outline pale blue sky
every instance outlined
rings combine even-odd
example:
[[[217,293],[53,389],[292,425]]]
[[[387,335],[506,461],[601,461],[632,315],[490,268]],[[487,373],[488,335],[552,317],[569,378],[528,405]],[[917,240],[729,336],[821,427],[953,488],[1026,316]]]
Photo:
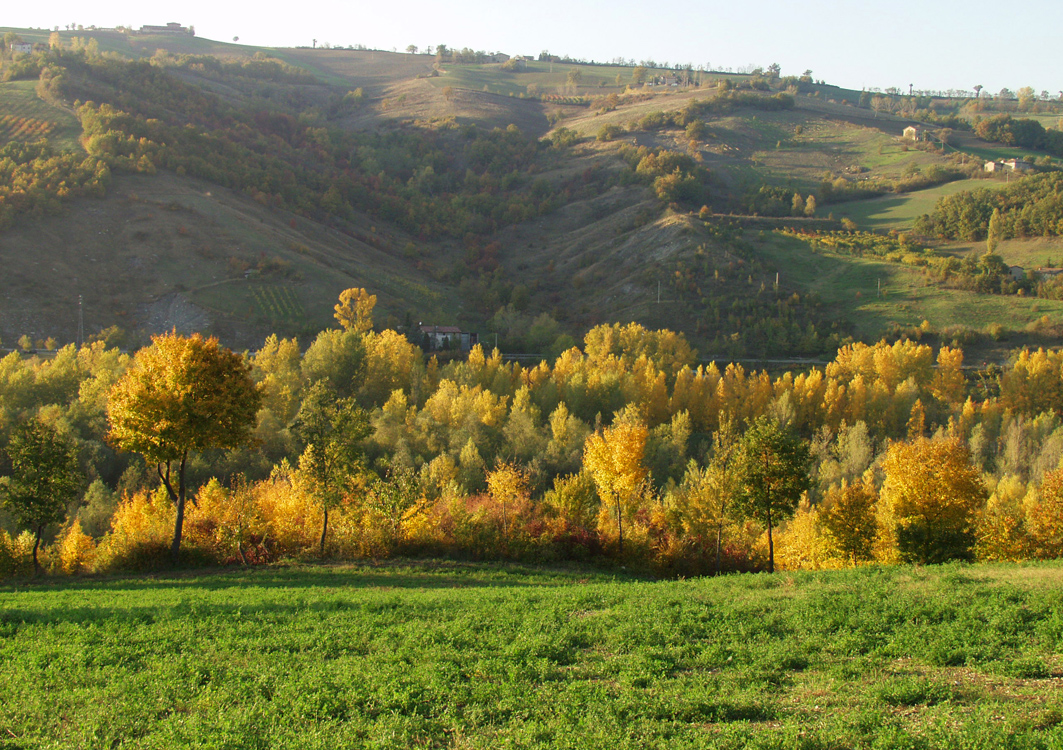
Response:
[[[922,4],[868,0],[760,0],[754,4],[711,1],[692,4],[542,0],[530,4],[492,0],[401,0],[397,2],[354,3],[331,0],[233,5],[203,0],[161,0],[149,4],[119,0],[92,5],[68,0],[55,0],[47,4],[19,3],[3,12],[0,22],[4,26],[62,27],[69,23],[100,26],[157,24],[173,21],[194,25],[199,36],[265,46],[309,45],[313,37],[336,46],[359,44],[381,49],[447,44],[451,46],[535,55],[545,48],[556,54],[605,61],[616,57],[712,65],[715,69],[779,63],[786,75],[812,69],[815,78],[851,88],[869,88],[968,89],[979,83],[991,92],[1028,86],[1058,95],[1063,86],[1063,74],[1056,55],[1063,23],[1063,2],[1043,0],[1003,3],[986,0],[934,0]]]

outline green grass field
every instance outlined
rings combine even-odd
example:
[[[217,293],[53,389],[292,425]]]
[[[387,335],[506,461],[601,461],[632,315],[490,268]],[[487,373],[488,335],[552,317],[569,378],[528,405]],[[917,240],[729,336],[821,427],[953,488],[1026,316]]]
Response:
[[[867,258],[859,258],[812,252],[805,243],[778,236],[760,244],[760,252],[780,267],[785,282],[815,293],[827,304],[838,310],[838,317],[852,323],[858,336],[873,338],[893,323],[904,326],[919,326],[925,319],[937,330],[954,327],[982,330],[996,322],[1008,331],[1021,331],[1044,315],[1063,316],[1063,302],[1025,297],[980,294],[927,282],[923,269]],[[1063,251],[1056,255],[1063,261]]]
[[[53,582],[0,588],[0,747],[15,748],[405,748],[409,747],[496,748],[1059,748],[1063,736],[1063,564],[873,568],[841,572],[738,576],[658,583],[596,572],[445,563],[273,568],[211,574]]]
[[[863,229],[911,229],[918,216],[931,213],[940,198],[966,190],[971,191],[983,188],[997,189],[1005,185],[1004,181],[984,179],[969,179],[947,183],[925,190],[833,205],[829,207],[837,218],[850,218]]]

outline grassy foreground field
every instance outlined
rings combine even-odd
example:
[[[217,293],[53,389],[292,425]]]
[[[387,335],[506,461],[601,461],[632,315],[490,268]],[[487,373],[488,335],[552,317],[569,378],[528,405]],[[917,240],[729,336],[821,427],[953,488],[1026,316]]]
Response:
[[[757,575],[665,582],[615,578],[598,573],[451,564],[274,568],[207,575],[65,582],[0,588],[0,747],[275,748],[419,747],[1056,748],[1063,746],[1063,563],[1022,566],[871,568],[845,572]]]

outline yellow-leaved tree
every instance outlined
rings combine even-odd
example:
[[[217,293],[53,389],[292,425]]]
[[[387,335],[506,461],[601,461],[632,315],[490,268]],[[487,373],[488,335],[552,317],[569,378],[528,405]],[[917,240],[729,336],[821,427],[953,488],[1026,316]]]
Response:
[[[1063,468],[1044,474],[1039,493],[1039,500],[1027,509],[1027,527],[1029,531],[1031,545],[1035,556],[1042,559],[1053,559],[1063,556]]]
[[[819,519],[832,550],[855,566],[858,562],[872,560],[877,527],[875,506],[877,499],[871,484],[853,484],[843,481],[842,486],[830,489],[819,515]]]
[[[637,511],[640,498],[644,491],[647,474],[643,461],[648,433],[647,425],[640,419],[629,412],[622,415],[609,427],[592,434],[587,440],[584,450],[584,466],[593,479],[600,498],[615,520],[620,554],[623,555],[623,530],[625,517],[630,518]],[[599,529],[603,526],[600,518]]]
[[[935,440],[920,438],[910,442],[896,442],[891,445],[882,465],[885,475],[881,496],[894,523],[898,550],[902,561],[925,564],[942,562],[951,559],[969,559],[975,539],[974,529],[978,513],[986,502],[987,492],[979,472],[971,463],[967,447],[957,439]]]
[[[376,295],[371,295],[363,288],[351,288],[343,291],[339,296],[339,303],[334,306],[334,316],[345,330],[363,333],[370,331],[373,324],[372,313],[377,301]]]
[[[148,462],[156,464],[158,475],[176,511],[171,551],[173,563],[178,563],[186,501],[185,469],[189,453],[236,447],[249,440],[261,399],[260,391],[251,378],[250,365],[239,355],[221,346],[215,338],[205,339],[198,334],[188,337],[174,333],[153,337],[151,345],[137,352],[129,368],[112,389],[109,402],[110,442],[118,449],[142,454]],[[177,485],[173,482],[175,463]]]
[[[514,512],[527,501],[529,495],[527,486],[528,482],[526,473],[517,463],[499,462],[494,470],[487,472],[486,477],[486,482],[489,494],[494,501],[499,504],[502,515],[502,535],[504,544],[508,543],[509,529],[509,521]]]
[[[737,445],[737,437],[729,422],[713,435],[713,454],[706,466],[700,468],[695,459],[690,460],[682,480],[675,494],[677,514],[684,534],[707,541],[714,537],[715,555],[714,569],[716,574],[720,574],[724,529],[732,521],[731,504],[737,490],[736,463],[733,459]]]

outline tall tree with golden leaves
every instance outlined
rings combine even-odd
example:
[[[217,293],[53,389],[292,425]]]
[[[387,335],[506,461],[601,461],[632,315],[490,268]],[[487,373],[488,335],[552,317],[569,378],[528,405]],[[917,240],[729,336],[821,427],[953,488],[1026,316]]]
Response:
[[[370,331],[373,324],[372,313],[377,301],[377,295],[371,295],[363,288],[351,288],[341,292],[338,303],[334,307],[334,317],[338,320],[345,330],[363,333]]]
[[[987,493],[979,472],[971,463],[967,447],[960,440],[934,440],[920,438],[910,442],[896,442],[891,445],[882,466],[885,476],[881,493],[888,514],[894,521],[900,555],[903,561],[925,564],[937,563],[956,558],[969,558],[975,539],[973,531],[979,511],[986,503]]]
[[[593,434],[587,439],[584,450],[584,467],[592,476],[600,497],[612,510],[617,524],[619,553],[623,555],[623,528],[624,516],[629,514],[641,493],[647,476],[643,461],[648,433],[647,426],[642,421],[630,416],[618,420],[610,427]]]
[[[205,339],[198,334],[188,337],[171,333],[153,337],[151,345],[137,352],[128,370],[111,390],[109,404],[110,442],[118,449],[142,454],[148,462],[156,464],[158,475],[176,509],[175,523],[171,551],[173,563],[178,564],[186,498],[185,470],[189,453],[236,447],[248,441],[261,400],[260,391],[251,378],[250,365],[239,355],[221,346],[215,338]],[[175,466],[177,486],[173,483]]]

